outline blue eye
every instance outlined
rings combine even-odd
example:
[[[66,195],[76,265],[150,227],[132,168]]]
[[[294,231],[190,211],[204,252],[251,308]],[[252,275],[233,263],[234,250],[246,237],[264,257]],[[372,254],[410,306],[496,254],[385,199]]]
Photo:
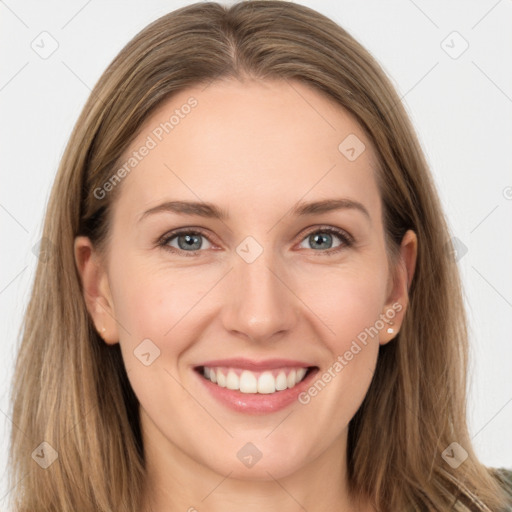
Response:
[[[207,236],[201,230],[180,230],[164,235],[157,243],[157,245],[168,251],[186,256],[198,256],[202,249],[209,249],[212,245]],[[330,226],[318,228],[309,232],[302,240],[310,242],[313,251],[320,254],[331,255],[337,253],[345,248],[351,247],[354,243],[352,238],[348,233],[340,229]],[[333,239],[337,238],[340,242],[333,247]],[[205,247],[203,242],[205,239],[210,246]]]
[[[352,238],[344,231],[340,229],[332,227],[326,227],[324,228],[318,228],[307,235],[304,240],[309,242],[315,252],[319,252],[323,254],[330,255],[337,253],[344,248],[352,246],[353,242]],[[333,236],[342,242],[333,248],[332,246],[333,240]],[[323,245],[327,250],[321,250]],[[325,245],[329,245],[329,247],[325,247]]]
[[[175,250],[172,252],[194,252],[204,248],[202,240],[208,240],[208,238],[202,233],[198,231],[187,231],[183,230],[166,237],[161,241],[161,245],[165,248],[171,250]],[[176,241],[178,245],[177,247],[170,244],[175,241]]]

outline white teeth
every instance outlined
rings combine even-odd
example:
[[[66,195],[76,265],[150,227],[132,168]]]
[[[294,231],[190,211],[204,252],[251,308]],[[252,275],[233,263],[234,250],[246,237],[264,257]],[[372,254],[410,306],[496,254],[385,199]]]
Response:
[[[238,390],[243,393],[251,393],[270,394],[290,388],[292,388],[302,381],[307,372],[307,368],[284,369],[277,372],[269,371],[265,371],[261,373],[257,373],[247,370],[243,370],[239,375],[235,369],[217,368],[203,367],[203,377],[220,386],[232,390]]]
[[[267,394],[274,393],[276,389],[275,384],[275,379],[271,372],[264,372],[258,377],[258,382],[257,389],[258,393]]]
[[[277,391],[287,389],[287,379],[286,375],[284,371],[281,371],[278,375],[276,379],[275,388]]]
[[[288,388],[292,388],[295,384],[296,382],[296,371],[294,370],[290,370],[292,371],[288,374],[287,381],[287,386]]]
[[[228,373],[226,380],[226,387],[229,389],[234,390],[238,390],[240,386],[239,384],[240,384],[239,378],[235,372],[230,370]]]
[[[296,371],[296,381],[299,382],[303,379],[307,371],[307,369],[305,368],[301,368]]]
[[[239,390],[243,393],[257,393],[257,380],[255,375],[251,371],[244,370],[240,377],[240,385]]]
[[[226,377],[222,372],[218,371],[217,374],[217,384],[221,387],[226,387]]]

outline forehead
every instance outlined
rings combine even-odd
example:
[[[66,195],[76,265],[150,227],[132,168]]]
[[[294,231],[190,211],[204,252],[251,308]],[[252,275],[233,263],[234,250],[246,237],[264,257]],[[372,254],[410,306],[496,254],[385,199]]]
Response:
[[[265,206],[269,209],[290,207],[302,198],[306,200],[343,196],[365,202],[373,217],[380,214],[379,196],[375,179],[377,161],[369,139],[352,115],[334,101],[309,86],[294,80],[270,81],[245,81],[228,80],[185,89],[166,101],[147,119],[121,160],[128,171],[122,182],[118,207],[133,220],[141,211],[169,199],[205,200],[240,213]]]

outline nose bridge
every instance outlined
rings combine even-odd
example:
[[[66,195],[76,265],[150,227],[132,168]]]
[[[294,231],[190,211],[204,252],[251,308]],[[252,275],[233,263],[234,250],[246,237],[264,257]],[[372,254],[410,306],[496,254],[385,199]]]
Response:
[[[231,290],[229,299],[226,305],[224,317],[225,327],[229,330],[235,330],[244,334],[254,341],[263,340],[271,337],[275,334],[290,328],[296,317],[296,306],[293,300],[293,295],[285,284],[286,278],[284,268],[270,247],[265,248],[250,236],[237,247],[234,262],[234,267],[229,285]]]

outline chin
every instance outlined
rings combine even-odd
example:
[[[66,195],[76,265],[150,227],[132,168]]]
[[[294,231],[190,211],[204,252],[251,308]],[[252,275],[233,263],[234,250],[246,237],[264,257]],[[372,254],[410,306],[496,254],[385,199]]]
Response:
[[[226,476],[229,474],[230,479],[253,481],[270,481],[285,478],[295,473],[308,462],[302,458],[290,458],[290,452],[283,448],[274,450],[270,447],[259,450],[254,443],[243,443],[234,453],[234,457],[231,456],[232,450],[227,451],[215,460],[204,461],[204,464],[217,473]]]

